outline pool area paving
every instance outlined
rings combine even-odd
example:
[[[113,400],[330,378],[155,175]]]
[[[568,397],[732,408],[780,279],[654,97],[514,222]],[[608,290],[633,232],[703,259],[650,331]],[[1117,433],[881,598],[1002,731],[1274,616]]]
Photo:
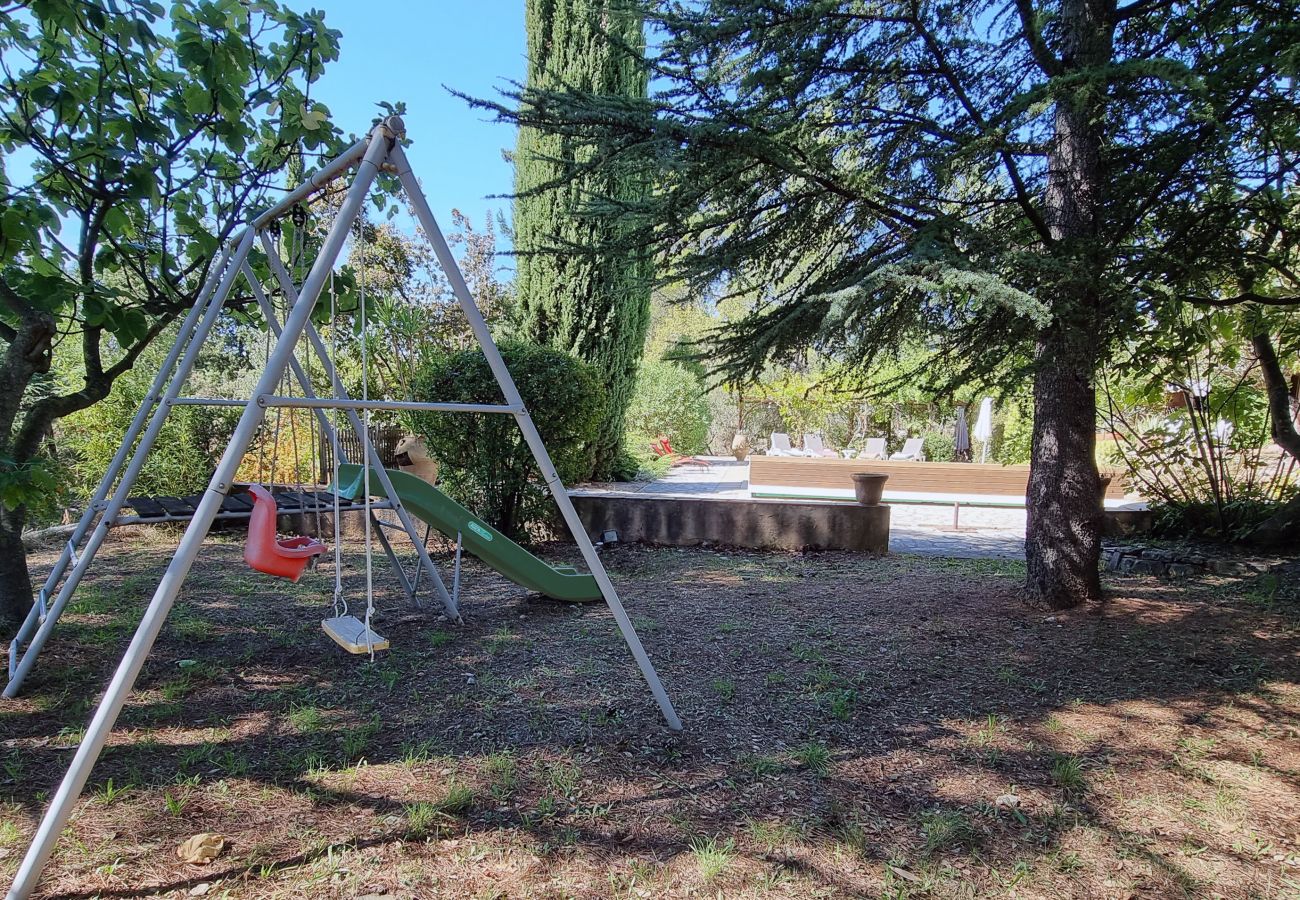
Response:
[[[958,517],[959,529],[953,530],[953,503],[891,503],[886,499],[891,511],[890,550],[895,553],[950,558],[1024,559],[1025,510],[1021,508],[961,506]],[[575,486],[569,493],[577,495],[622,495],[635,494],[658,497],[690,497],[718,499],[746,499],[750,497],[748,464],[728,457],[706,457],[709,466],[690,464],[677,466],[655,481],[588,484]]]

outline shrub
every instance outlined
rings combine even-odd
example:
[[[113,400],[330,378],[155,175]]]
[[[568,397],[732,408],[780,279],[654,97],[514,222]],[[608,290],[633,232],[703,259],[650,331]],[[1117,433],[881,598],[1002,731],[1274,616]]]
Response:
[[[1261,524],[1283,509],[1285,503],[1254,498],[1237,498],[1220,506],[1210,501],[1196,501],[1183,503],[1157,502],[1152,504],[1154,515],[1153,532],[1156,536],[1171,539],[1204,539],[1235,542],[1247,539]]]
[[[414,433],[425,438],[430,454],[443,465],[440,484],[448,494],[471,508],[505,534],[516,539],[525,537],[529,526],[545,521],[552,509],[549,493],[514,418],[509,415],[423,412],[406,415],[405,424]],[[605,391],[592,367],[563,352],[522,343],[503,343],[501,352],[561,479],[567,484],[588,477],[593,467],[593,444],[605,406]],[[482,351],[468,350],[455,353],[430,355],[415,369],[412,388],[418,400],[469,403],[503,403],[503,398]]]
[[[935,462],[949,462],[954,460],[955,454],[955,438],[953,434],[942,431],[927,431],[922,434],[925,460]]]
[[[77,500],[85,500],[95,488],[119,446],[126,429],[146,395],[170,343],[164,338],[151,347],[130,371],[117,378],[107,398],[58,422],[56,442],[60,458],[70,475],[69,493]],[[229,407],[208,408],[178,406],[172,407],[132,490],[133,495],[188,495],[205,489],[243,410]],[[197,370],[188,382],[188,393],[219,397],[230,386],[222,379],[214,379]]]
[[[675,450],[687,454],[707,452],[711,415],[704,385],[699,376],[675,362],[645,360],[642,365],[625,419],[627,443],[638,450],[659,435],[667,435]]]
[[[997,423],[998,415],[994,417],[995,424],[993,445],[989,459],[1005,465],[1018,465],[1030,463],[1031,456],[1033,424],[1032,399],[1020,398],[1008,400],[1004,407],[1000,432]],[[978,442],[971,440],[977,461],[980,450]]]

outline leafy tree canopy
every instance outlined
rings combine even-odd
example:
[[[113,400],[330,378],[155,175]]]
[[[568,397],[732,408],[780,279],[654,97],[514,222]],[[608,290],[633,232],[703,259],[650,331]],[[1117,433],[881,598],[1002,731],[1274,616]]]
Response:
[[[1084,311],[1103,342],[1125,334],[1158,304],[1198,299],[1291,301],[1300,293],[1293,277],[1278,294],[1258,285],[1234,286],[1224,276],[1268,261],[1293,233],[1297,124],[1298,9],[1291,1],[1088,3],[1092,31],[1078,30],[1062,4],[973,0],[950,3],[714,0],[696,3],[650,3],[649,19],[662,40],[651,63],[657,92],[646,103],[610,100],[581,90],[518,90],[496,108],[503,116],[600,147],[586,169],[650,160],[662,174],[660,191],[625,212],[638,225],[627,242],[665,249],[697,293],[719,286],[762,296],[756,310],[718,335],[719,365],[737,374],[756,374],[764,360],[810,345],[862,366],[917,331],[938,342],[943,364],[926,367],[931,380],[963,380],[1003,372],[1009,350],[1028,369],[1033,335],[1055,319],[1071,317],[1072,281],[1087,278],[1101,295],[1102,315]],[[1049,192],[1049,154],[1058,140],[1058,100],[1095,103],[1104,137],[1097,149],[1106,183],[1090,235],[1065,239],[1051,228],[1067,199]],[[1080,43],[1104,39],[1100,53]]]

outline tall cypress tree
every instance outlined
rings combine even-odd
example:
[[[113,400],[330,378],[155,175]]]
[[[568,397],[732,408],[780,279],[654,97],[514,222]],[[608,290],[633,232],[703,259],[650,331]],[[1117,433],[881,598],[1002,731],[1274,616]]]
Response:
[[[651,264],[649,254],[639,250],[608,252],[628,228],[618,212],[645,199],[650,183],[643,168],[604,164],[587,176],[565,180],[565,174],[591,160],[591,143],[563,133],[521,127],[515,159],[514,243],[517,254],[517,327],[520,338],[567,351],[596,366],[608,388],[609,404],[597,438],[594,474],[609,475],[620,453],[624,414],[630,401],[649,319]],[[644,41],[642,16],[618,0],[527,0],[528,88],[535,90],[572,90],[633,105],[647,97],[647,73],[642,60]]]

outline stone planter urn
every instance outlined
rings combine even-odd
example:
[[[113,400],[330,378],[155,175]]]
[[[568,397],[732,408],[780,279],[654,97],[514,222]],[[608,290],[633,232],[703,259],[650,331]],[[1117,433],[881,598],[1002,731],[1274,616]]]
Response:
[[[873,506],[880,504],[885,484],[888,478],[888,473],[853,473],[854,490],[857,501],[862,505]]]
[[[745,432],[741,431],[737,431],[733,439],[731,447],[731,451],[737,461],[744,461],[751,452],[751,444]]]

